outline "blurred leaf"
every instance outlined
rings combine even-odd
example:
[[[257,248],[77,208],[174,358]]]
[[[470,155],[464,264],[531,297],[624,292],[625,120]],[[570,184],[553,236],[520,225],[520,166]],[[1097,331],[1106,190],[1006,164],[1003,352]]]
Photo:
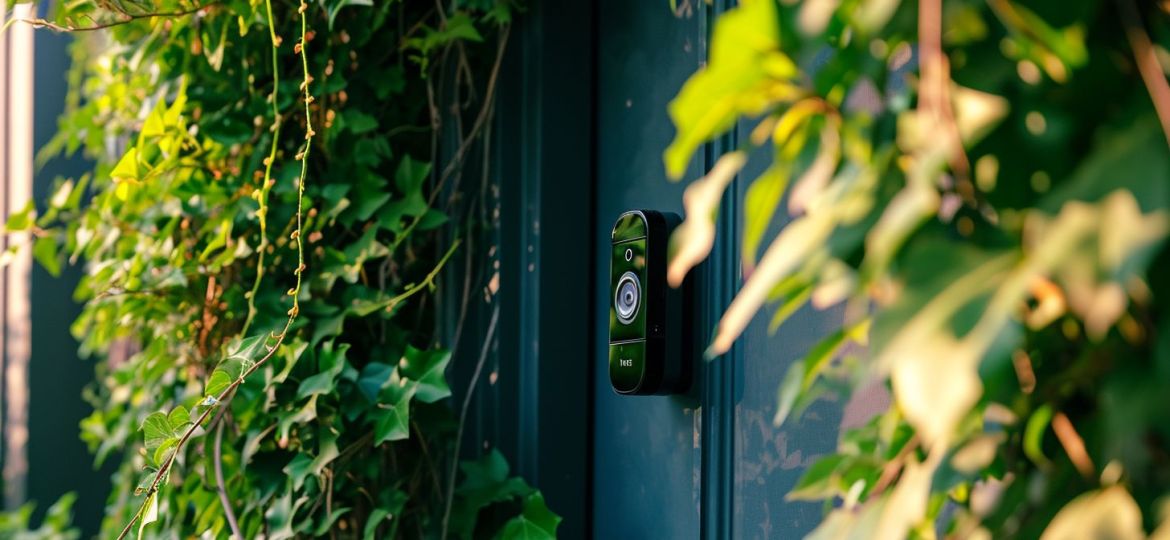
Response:
[[[339,12],[343,9],[350,6],[364,6],[366,7],[373,6],[373,0],[337,0],[337,1],[330,3],[328,7],[328,25],[331,30],[334,26],[335,20]]]
[[[790,273],[813,252],[821,248],[835,225],[834,216],[828,212],[811,214],[798,218],[787,225],[767,249],[759,265],[724,313],[718,325],[715,336],[706,354],[708,358],[720,355],[727,351],[763,304],[771,288]]]
[[[1050,405],[1043,405],[1035,410],[1029,417],[1025,429],[1023,439],[1023,448],[1025,455],[1035,463],[1043,467],[1051,466],[1051,461],[1044,455],[1042,447],[1043,439],[1054,413]]]
[[[754,266],[760,243],[784,194],[788,181],[789,170],[785,167],[774,164],[751,183],[744,198],[744,219],[742,249],[744,267],[749,273]]]
[[[772,103],[794,99],[800,92],[793,81],[799,72],[794,63],[780,51],[778,19],[774,1],[756,1],[745,3],[723,14],[715,23],[709,63],[688,80],[667,109],[677,129],[676,137],[663,155],[668,176],[676,180],[684,174],[691,156],[699,145],[730,129],[739,115],[753,116],[764,112]]]
[[[1141,511],[1129,493],[1122,486],[1111,486],[1098,491],[1089,492],[1079,496],[1059,511],[1045,530],[1040,540],[1067,540],[1086,538],[1095,538],[1119,540],[1144,539]]]
[[[842,455],[831,455],[819,458],[805,470],[797,483],[786,496],[784,500],[818,500],[835,496],[839,492],[839,488],[836,484],[840,477],[835,474],[840,466],[846,461],[847,457]]]
[[[47,236],[41,236],[36,239],[33,248],[33,256],[52,276],[56,277],[60,275],[60,267],[61,263],[57,251],[57,242],[55,238]]]
[[[814,346],[804,358],[793,363],[790,367],[780,388],[778,395],[777,411],[773,419],[773,425],[778,427],[783,424],[798,397],[809,389],[817,378],[821,375],[843,346],[850,341],[865,345],[869,331],[870,319],[867,319],[837,331]]]
[[[466,538],[470,536],[475,523],[474,516],[483,508],[492,503],[507,501],[519,496],[525,497],[534,491],[520,478],[509,477],[509,469],[506,461],[498,450],[492,449],[478,459],[461,461],[459,466],[462,478],[457,490],[460,495],[453,508],[451,521],[453,530],[456,535]],[[547,523],[546,518],[540,518],[542,523]]]
[[[952,85],[951,92],[954,105],[955,124],[965,145],[973,145],[990,132],[1008,113],[1009,103],[1003,97],[962,87],[957,85]]]
[[[673,231],[670,241],[670,260],[667,272],[667,280],[672,287],[680,286],[689,270],[706,258],[714,242],[715,230],[715,217],[724,190],[746,162],[747,156],[742,150],[723,155],[707,175],[688,186],[684,194],[684,205],[687,213],[684,222]]]
[[[34,201],[30,199],[21,210],[10,214],[4,228],[5,232],[20,232],[28,230],[34,222],[36,218],[36,211]]]

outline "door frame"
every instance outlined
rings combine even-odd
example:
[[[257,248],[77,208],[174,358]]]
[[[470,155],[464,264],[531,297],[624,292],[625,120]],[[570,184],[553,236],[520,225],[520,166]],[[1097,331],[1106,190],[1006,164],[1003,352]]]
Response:
[[[610,225],[596,220],[596,147],[598,6],[591,2],[563,3],[533,2],[512,28],[496,109],[492,174],[501,191],[499,232],[501,283],[498,355],[501,385],[482,406],[495,412],[482,418],[479,441],[489,434],[520,476],[542,490],[551,508],[564,518],[558,535],[564,538],[592,537],[594,389],[592,362],[598,361],[599,344],[594,342],[593,290],[597,283],[593,245]],[[696,377],[702,409],[700,523],[701,538],[731,538],[734,512],[736,376],[742,376],[742,348],[737,344],[720,359],[703,363]],[[734,195],[722,198],[715,243],[706,263],[705,278],[695,292],[700,304],[700,328],[713,328],[738,289],[740,271],[738,203]],[[708,43],[714,18],[734,5],[734,0],[691,1]],[[704,173],[723,153],[736,149],[736,129],[703,147]],[[738,194],[738,177],[727,187],[727,193]],[[669,16],[668,2],[662,0],[664,15]]]

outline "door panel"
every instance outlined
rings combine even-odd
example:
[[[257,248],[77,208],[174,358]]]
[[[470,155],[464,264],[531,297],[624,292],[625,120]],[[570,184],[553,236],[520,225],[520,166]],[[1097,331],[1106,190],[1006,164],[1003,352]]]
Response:
[[[734,444],[734,510],[733,529],[735,538],[801,538],[820,522],[822,508],[819,503],[785,501],[785,496],[795,485],[806,467],[819,457],[835,449],[843,409],[842,404],[826,399],[813,404],[799,419],[791,418],[780,428],[773,426],[778,388],[789,367],[841,323],[843,314],[840,309],[817,310],[807,306],[796,312],[770,336],[768,330],[773,310],[765,308],[748,327],[740,339],[743,360],[737,367],[743,371],[735,377],[737,402],[735,407]],[[756,178],[768,164],[768,155],[753,155],[750,166],[743,171],[734,191],[727,194],[738,198],[742,205],[750,180]],[[772,237],[789,220],[786,210],[788,201],[782,201],[768,236]],[[741,127],[739,137],[746,137],[749,130]]]
[[[760,313],[730,352],[711,362],[698,364],[692,397],[619,396],[610,389],[607,367],[610,253],[609,227],[624,210],[643,208],[680,213],[684,185],[700,176],[719,154],[735,148],[752,126],[743,126],[696,153],[683,183],[672,183],[665,179],[661,155],[675,133],[665,109],[683,83],[706,59],[708,23],[725,2],[679,1],[680,10],[673,15],[666,0],[635,2],[601,0],[598,9],[596,108],[596,238],[594,244],[594,322],[593,528],[595,538],[801,538],[821,520],[820,504],[784,501],[808,464],[835,448],[842,423],[856,425],[866,409],[827,399],[810,407],[801,418],[776,429],[771,422],[776,410],[776,391],[788,367],[842,322],[841,310],[801,309],[776,332],[769,336],[770,309]],[[733,181],[721,206],[716,244],[696,283],[696,341],[703,343],[742,281],[738,233],[748,180]],[[753,180],[768,164],[767,156],[757,155],[740,177]],[[772,236],[787,219],[779,209]]]
[[[673,128],[665,113],[665,105],[704,57],[699,16],[673,18],[666,1],[629,2],[618,0],[604,0],[598,5],[597,138],[597,231],[595,246],[595,343],[606,344],[608,328],[610,227],[624,210],[642,208],[681,213],[682,184],[667,182],[660,155],[673,136]],[[618,396],[609,386],[605,346],[598,345],[595,352],[594,531],[596,538],[696,538],[699,525],[700,457],[694,405],[681,398],[658,396]]]

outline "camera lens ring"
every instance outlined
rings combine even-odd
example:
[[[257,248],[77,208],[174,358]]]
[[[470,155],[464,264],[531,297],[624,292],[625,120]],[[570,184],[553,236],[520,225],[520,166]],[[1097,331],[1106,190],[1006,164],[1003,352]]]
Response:
[[[633,322],[640,308],[641,290],[640,282],[636,274],[632,271],[628,271],[619,278],[614,295],[614,309],[620,323],[628,325]]]

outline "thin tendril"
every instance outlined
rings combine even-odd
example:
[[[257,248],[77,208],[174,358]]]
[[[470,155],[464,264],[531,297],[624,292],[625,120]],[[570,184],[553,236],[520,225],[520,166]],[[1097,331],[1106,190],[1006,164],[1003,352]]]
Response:
[[[269,29],[272,46],[273,90],[269,98],[272,103],[273,119],[271,148],[265,162],[265,172],[258,196],[259,207],[256,214],[260,225],[260,242],[258,246],[257,273],[251,290],[248,294],[248,314],[240,334],[247,335],[256,313],[255,298],[265,273],[265,256],[268,245],[267,228],[268,197],[272,186],[271,173],[276,156],[281,124],[281,117],[278,104],[279,78],[278,49],[281,41],[276,34],[276,27],[270,0],[265,0]]]
[[[304,94],[306,125],[304,149],[297,157],[301,162],[301,171],[298,181],[296,228],[291,235],[297,244],[298,265],[295,271],[296,286],[289,292],[293,300],[284,328],[277,334],[270,335],[276,341],[267,348],[267,353],[219,393],[214,399],[214,405],[206,407],[196,421],[183,433],[174,449],[160,467],[146,493],[143,502],[117,538],[123,540],[142,516],[157,494],[163,479],[167,477],[180,451],[194,433],[216,408],[225,407],[233,392],[253,373],[266,363],[280,348],[299,313],[298,297],[302,284],[302,276],[305,269],[302,236],[303,217],[304,185],[307,175],[307,161],[314,133],[311,122],[310,106],[312,99],[309,89],[311,79],[305,49],[308,5],[302,1],[298,10],[301,23],[301,39],[298,47],[302,62],[304,80],[301,85]],[[270,33],[273,43],[274,74],[277,59],[276,50],[281,40],[275,34],[270,0],[266,0],[270,25]],[[261,208],[266,210],[266,191],[269,187],[267,181],[262,188]],[[274,89],[273,104],[277,127],[280,120]],[[269,159],[266,165],[266,178],[269,177],[273,159]],[[277,134],[275,129],[271,153],[274,158]],[[266,217],[261,213],[262,232],[266,226]],[[254,284],[254,290],[258,287],[259,277]]]

